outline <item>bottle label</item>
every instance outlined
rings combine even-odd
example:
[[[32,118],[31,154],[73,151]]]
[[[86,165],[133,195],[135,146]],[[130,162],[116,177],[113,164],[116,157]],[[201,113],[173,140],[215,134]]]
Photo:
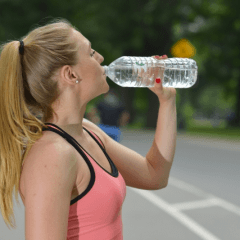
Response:
[[[140,66],[144,66],[146,64],[136,62],[137,65]]]
[[[139,73],[143,70],[145,73],[147,70],[147,66],[148,68],[147,64],[143,63],[140,59],[140,61],[136,61],[132,62],[136,64],[133,64],[133,70],[137,72],[135,73]]]

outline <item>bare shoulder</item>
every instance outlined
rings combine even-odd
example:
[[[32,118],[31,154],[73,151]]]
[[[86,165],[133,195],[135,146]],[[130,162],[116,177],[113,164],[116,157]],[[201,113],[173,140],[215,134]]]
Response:
[[[44,132],[42,137],[35,142],[29,151],[24,162],[24,176],[28,179],[28,173],[32,171],[32,168],[36,167],[47,159],[51,159],[51,161],[53,161],[61,156],[65,156],[66,158],[64,159],[74,159],[73,157],[74,155],[71,146],[60,136],[49,131],[45,131],[47,132]],[[72,165],[76,164],[76,159],[74,163],[72,160]]]
[[[69,204],[71,200],[71,195],[77,176],[76,160],[67,144],[60,144],[60,141],[48,141],[45,139],[33,146],[34,150],[29,154],[29,164],[23,168],[25,168],[25,179],[24,183],[25,191],[25,219],[26,239],[46,239],[50,236],[55,236],[55,239],[66,239],[67,235],[67,228],[69,209]],[[49,227],[49,223],[52,225]]]
[[[38,159],[42,161],[40,162],[44,162],[46,158],[47,159],[51,159],[51,161],[55,161],[55,159],[63,159],[62,161],[64,161],[64,159],[62,156],[69,156],[68,159],[72,157],[68,155],[72,154],[70,153],[72,152],[70,147],[69,144],[63,144],[63,139],[62,139],[55,136],[54,135],[55,139],[50,139],[44,138],[46,139],[41,139],[41,141],[35,143],[32,148],[29,156],[28,157],[34,160],[34,159]]]
[[[56,133],[51,131],[43,131],[43,135],[42,136],[33,146],[33,152],[34,150],[36,151],[39,149],[43,149],[47,146],[54,148],[54,150],[61,152],[62,151],[71,151],[72,147],[72,145],[67,142],[63,137]]]
[[[82,121],[83,125],[83,126],[91,128],[90,129],[90,130],[94,130],[98,131],[99,127],[95,124],[89,120],[85,118],[83,118],[83,123]]]
[[[48,144],[51,143],[58,143],[66,140],[64,139],[63,138],[63,137],[59,135],[54,132],[50,131],[43,131],[43,135],[42,136],[38,141],[39,141],[38,143]]]
[[[106,146],[106,143],[108,136],[104,131],[95,124],[94,123],[90,121],[85,118],[83,118],[83,126],[92,131],[99,137],[102,142],[103,142],[104,146]]]

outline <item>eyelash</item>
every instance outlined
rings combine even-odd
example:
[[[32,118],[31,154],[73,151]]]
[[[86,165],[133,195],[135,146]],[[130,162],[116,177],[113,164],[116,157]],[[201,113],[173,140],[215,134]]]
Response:
[[[89,55],[92,57],[94,55],[95,51],[92,51],[94,52]]]

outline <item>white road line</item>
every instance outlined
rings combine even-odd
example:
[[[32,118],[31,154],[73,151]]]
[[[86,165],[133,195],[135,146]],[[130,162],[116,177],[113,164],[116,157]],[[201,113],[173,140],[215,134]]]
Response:
[[[192,219],[185,215],[181,210],[187,210],[191,209],[208,207],[215,206],[219,206],[231,212],[240,216],[240,208],[231,203],[230,203],[211,194],[205,192],[192,185],[175,178],[171,177],[170,176],[168,184],[180,189],[191,193],[197,196],[205,199],[197,201],[179,203],[173,204],[169,204],[161,198],[153,193],[147,190],[138,189],[134,188],[129,188],[141,195],[162,210],[166,212],[177,220],[201,238],[205,240],[221,240],[215,236]]]
[[[134,188],[130,188],[134,191],[141,195],[162,210],[166,212],[177,220],[182,224],[186,226],[186,227],[197,235],[201,238],[205,240],[221,240],[215,236],[196,222],[184,214],[182,213],[177,209],[173,207],[162,199],[154,194],[147,190],[138,189]]]
[[[184,210],[188,210],[202,208],[210,207],[214,206],[218,206],[223,208],[235,214],[240,216],[240,208],[237,206],[222,199],[216,197],[216,198],[207,199],[203,200],[187,202],[172,204],[171,206],[179,210],[179,211]]]
[[[177,179],[170,176],[168,185],[169,184],[173,186],[182,190],[184,190],[203,198],[212,199],[212,205],[214,202],[214,204],[219,206],[240,216],[240,207],[237,206],[222,199],[215,196],[211,194],[209,194],[201,190],[194,186]],[[179,205],[180,207],[180,202]],[[185,204],[187,204],[186,202]]]
[[[214,198],[216,197],[212,195],[201,190],[196,187],[185,182],[180,180],[173,177],[170,177],[168,183],[168,184],[178,188],[185,191],[189,192],[199,197],[204,198]]]
[[[240,209],[237,205],[236,207],[235,205],[224,200],[219,198],[216,198],[216,200],[219,206],[222,206],[220,207],[224,208],[229,211],[234,212],[232,213],[239,215],[240,217]]]
[[[215,206],[220,204],[216,198],[210,198],[212,199],[208,199],[196,201],[187,202],[172,204],[171,206],[175,208],[180,211],[183,210],[187,210],[203,208]]]

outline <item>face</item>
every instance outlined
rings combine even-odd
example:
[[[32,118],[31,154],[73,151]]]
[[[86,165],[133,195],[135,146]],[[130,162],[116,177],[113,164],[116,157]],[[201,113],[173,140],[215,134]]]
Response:
[[[82,81],[81,82],[81,87],[82,87],[88,91],[88,96],[92,95],[94,97],[93,98],[103,93],[105,93],[109,91],[109,85],[108,85],[106,80],[106,76],[104,73],[104,69],[101,65],[101,64],[104,60],[103,56],[93,49],[92,49],[90,41],[83,36],[80,32],[74,30],[74,33],[76,37],[79,42],[79,61],[76,67],[76,72],[77,70],[78,74]],[[89,92],[91,90],[92,94]]]

